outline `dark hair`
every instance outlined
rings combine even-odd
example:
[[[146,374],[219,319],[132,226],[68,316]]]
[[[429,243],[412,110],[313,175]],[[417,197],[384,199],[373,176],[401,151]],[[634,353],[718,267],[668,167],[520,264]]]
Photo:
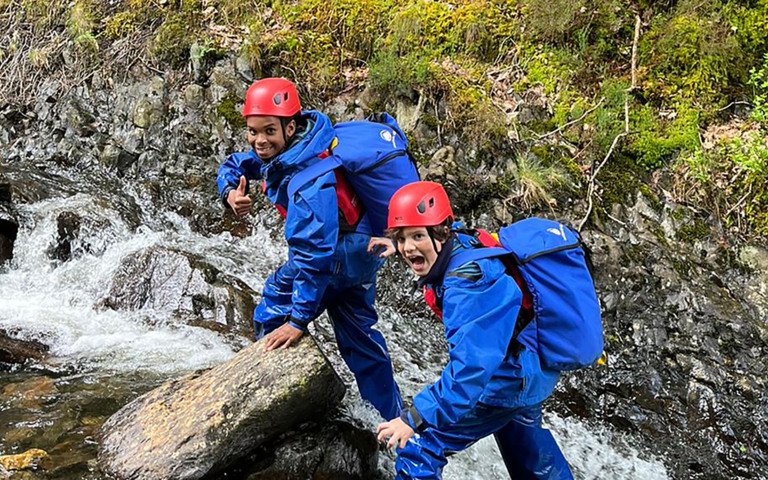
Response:
[[[449,217],[438,225],[425,227],[429,235],[437,241],[442,242],[446,241],[451,236],[451,226],[453,222],[453,218]],[[385,233],[387,237],[391,239],[396,245],[398,234],[405,228],[410,228],[408,227],[400,227],[398,228],[388,229]]]

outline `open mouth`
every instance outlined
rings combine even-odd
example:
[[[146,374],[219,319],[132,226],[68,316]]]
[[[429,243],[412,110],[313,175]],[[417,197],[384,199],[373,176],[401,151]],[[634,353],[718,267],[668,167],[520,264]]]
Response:
[[[414,269],[419,270],[423,268],[425,264],[426,261],[424,257],[420,255],[414,255],[412,256],[408,256],[407,258],[409,262]]]

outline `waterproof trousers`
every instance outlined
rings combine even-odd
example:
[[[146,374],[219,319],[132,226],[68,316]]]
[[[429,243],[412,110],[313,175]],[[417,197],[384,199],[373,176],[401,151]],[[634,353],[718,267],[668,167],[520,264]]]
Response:
[[[396,480],[417,479],[442,479],[442,468],[447,464],[447,457],[468,447],[480,439],[492,434],[494,435],[511,478],[515,480],[541,479],[556,480],[573,480],[569,466],[556,442],[549,431],[541,426],[541,404],[510,409],[490,406],[481,404],[459,423],[441,430],[428,428],[417,437],[412,437],[403,449],[399,450],[395,465],[396,471]]]
[[[328,313],[332,323],[340,354],[354,375],[362,397],[373,405],[386,421],[399,416],[402,408],[402,401],[399,389],[394,379],[391,361],[383,335],[373,328],[379,318],[374,308],[375,292],[375,279],[376,269],[368,281],[351,285],[342,281],[335,282],[325,292],[323,304]],[[262,303],[257,307],[254,317],[256,340],[284,324],[290,311],[292,292],[291,277],[286,275],[291,269],[284,265],[267,279],[264,289]],[[282,315],[275,316],[267,313],[282,310]]]

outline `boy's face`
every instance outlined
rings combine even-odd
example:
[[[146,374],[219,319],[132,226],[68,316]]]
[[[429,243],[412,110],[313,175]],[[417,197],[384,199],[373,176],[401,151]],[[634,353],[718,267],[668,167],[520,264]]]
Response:
[[[247,132],[247,140],[259,158],[263,160],[271,159],[282,152],[286,145],[286,138],[290,139],[295,132],[295,121],[290,121],[286,126],[285,137],[283,134],[280,118],[275,116],[250,116],[246,118]]]
[[[399,252],[407,264],[417,276],[423,277],[427,275],[437,259],[438,254],[442,247],[442,242],[437,242],[433,243],[425,227],[406,227],[397,232],[395,238]]]

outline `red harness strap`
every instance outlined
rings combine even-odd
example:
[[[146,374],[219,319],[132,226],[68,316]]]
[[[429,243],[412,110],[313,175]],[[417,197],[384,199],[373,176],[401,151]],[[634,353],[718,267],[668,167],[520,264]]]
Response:
[[[423,292],[425,301],[429,307],[435,314],[442,321],[442,311],[440,307],[437,303],[437,297],[434,291],[425,285],[423,288]]]
[[[522,293],[521,311],[520,315],[524,318],[526,324],[533,316],[533,299],[524,279],[511,259],[505,256],[501,258],[506,268],[506,274],[512,276]],[[436,294],[433,290],[424,286],[423,291],[425,301],[432,311],[442,320],[442,310],[438,303]],[[482,229],[476,229],[476,237],[481,244],[486,247],[497,247],[501,246],[498,240],[492,234]]]

